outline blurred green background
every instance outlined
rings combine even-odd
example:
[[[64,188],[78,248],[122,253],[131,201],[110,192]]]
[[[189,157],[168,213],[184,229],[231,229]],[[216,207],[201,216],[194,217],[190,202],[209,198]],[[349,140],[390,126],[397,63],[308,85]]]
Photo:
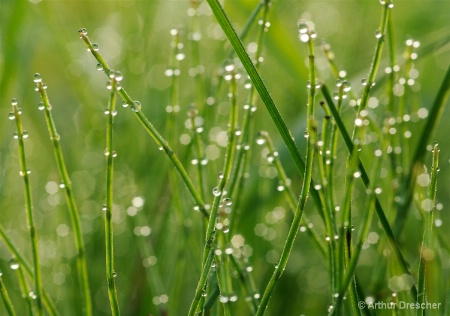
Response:
[[[75,265],[75,251],[71,226],[63,194],[54,187],[60,182],[43,114],[38,109],[39,95],[34,91],[33,74],[39,71],[47,84],[53,112],[81,214],[95,315],[109,315],[104,264],[104,231],[101,207],[105,194],[105,119],[103,114],[108,98],[104,75],[95,69],[96,62],[78,36],[78,29],[85,26],[92,41],[99,43],[100,50],[111,68],[121,70],[124,75],[123,85],[132,97],[142,103],[144,113],[165,136],[170,80],[164,73],[169,63],[171,29],[179,28],[186,58],[181,63],[180,90],[180,111],[176,116],[177,135],[189,134],[186,124],[188,105],[197,102],[195,81],[189,74],[193,67],[191,38],[194,31],[200,32],[200,77],[205,97],[215,97],[214,105],[196,104],[204,110],[204,144],[212,146],[208,168],[208,203],[212,201],[211,190],[222,165],[224,148],[216,143],[215,134],[226,129],[228,111],[226,89],[215,90],[222,64],[231,48],[205,2],[201,4],[194,18],[189,16],[190,1],[6,1],[0,3],[0,221],[26,256],[31,260],[16,142],[12,136],[16,126],[7,119],[11,98],[16,97],[23,110],[23,122],[30,135],[26,143],[41,254],[44,284],[63,315],[80,315],[80,307]],[[114,210],[116,265],[119,301],[124,315],[147,315],[167,308],[170,315],[186,315],[198,279],[203,235],[200,215],[192,211],[193,203],[180,180],[185,228],[180,227],[175,216],[168,179],[169,162],[128,109],[119,108],[115,128],[116,160]],[[269,17],[271,25],[266,39],[262,77],[303,152],[304,140],[307,68],[306,63],[306,47],[298,41],[297,25],[298,19],[313,20],[318,35],[317,44],[323,39],[330,42],[338,67],[346,70],[354,92],[358,95],[361,89],[361,79],[367,75],[376,42],[374,35],[379,23],[381,7],[378,1],[300,1],[274,0]],[[261,155],[261,148],[252,145],[252,161],[239,206],[239,215],[232,233],[244,236],[257,289],[263,291],[281,250],[291,218],[285,198],[277,189],[278,181]],[[406,39],[412,37],[430,50],[414,64],[420,72],[420,89],[412,97],[416,106],[429,108],[450,61],[450,1],[396,1],[393,16],[397,54],[400,60]],[[305,236],[300,234],[288,266],[274,293],[269,309],[270,315],[324,315],[329,302],[327,264]],[[446,211],[449,200],[448,177],[450,118],[447,110],[435,138],[441,146],[441,170],[438,187],[438,201],[443,204],[441,215],[445,237],[450,237],[444,228],[450,217]],[[258,101],[255,130],[267,129],[273,138],[295,190],[299,192],[300,178],[263,105]],[[413,208],[408,224],[410,228],[399,238],[407,258],[416,272],[421,235],[417,212]],[[19,313],[23,306],[17,281],[9,268],[10,252],[0,243],[0,267],[11,297]],[[258,0],[225,1],[225,8],[237,30],[241,31]],[[362,253],[360,276],[367,281],[379,255],[374,248]],[[178,143],[172,145],[194,178],[190,147]],[[318,47],[318,77],[327,82],[333,81],[324,56]],[[128,216],[129,207],[140,202],[140,196],[146,201],[136,216]],[[238,297],[239,315],[249,314],[244,297]],[[313,222],[321,222],[310,202],[307,212]],[[165,294],[170,298],[168,304],[156,304],[153,298]],[[245,41],[246,45],[255,41],[256,31],[254,26]],[[152,281],[159,274],[161,292],[155,293]],[[442,250],[442,265],[448,268],[450,255]],[[389,61],[385,49],[378,78]],[[239,88],[241,106],[245,103],[243,80]],[[413,124],[413,135],[420,133],[423,123]],[[378,295],[369,281],[366,295]],[[341,167],[345,162],[346,150],[340,147]],[[351,119],[354,112],[347,107],[343,114]],[[187,229],[189,238],[184,245],[183,229]],[[285,216],[273,220],[274,210]],[[387,280],[381,280],[385,291],[389,291]],[[344,169],[336,176],[343,181]],[[433,45],[446,40],[448,45]],[[0,303],[0,315],[6,313]],[[441,282],[448,282],[447,273]]]

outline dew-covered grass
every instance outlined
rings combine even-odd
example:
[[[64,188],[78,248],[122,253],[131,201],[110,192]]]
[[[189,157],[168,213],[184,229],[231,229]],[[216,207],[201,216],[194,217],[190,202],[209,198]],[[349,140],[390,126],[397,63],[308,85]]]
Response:
[[[1,3],[0,96],[0,271],[0,315],[419,315],[448,315],[449,276],[448,205],[448,115],[445,111],[450,89],[448,11],[450,7],[447,2],[332,1],[128,1],[110,2],[74,2],[21,1]]]

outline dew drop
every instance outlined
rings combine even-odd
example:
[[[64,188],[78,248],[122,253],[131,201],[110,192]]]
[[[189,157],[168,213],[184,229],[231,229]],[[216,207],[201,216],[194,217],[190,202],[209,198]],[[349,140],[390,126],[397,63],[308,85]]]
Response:
[[[220,302],[224,304],[229,302],[229,297],[221,295],[219,301],[220,299]]]
[[[42,77],[39,73],[35,73],[33,77],[33,81],[36,83],[42,82]]]
[[[303,22],[299,24],[298,27],[299,34],[303,34],[307,33],[308,29],[308,27],[306,23]]]
[[[45,109],[45,106],[43,102],[39,102],[38,107],[38,109],[42,111],[43,110]]]
[[[105,116],[106,115],[109,115],[110,113],[109,109],[107,107],[104,111]]]
[[[115,271],[112,273],[112,277],[115,278],[117,277],[117,273]]]
[[[109,81],[107,82],[106,83],[106,87],[108,90],[112,90],[112,85],[110,81]]]
[[[230,206],[232,205],[232,201],[231,198],[224,198],[223,200],[223,204],[226,206]]]
[[[99,45],[97,43],[93,43],[92,46],[93,50],[97,52],[99,49]]]
[[[124,101],[123,101],[122,105],[124,108],[128,107],[128,103]]]
[[[212,191],[214,196],[220,196],[221,194],[221,192],[218,187],[214,187]]]
[[[102,207],[102,211],[106,212],[108,209],[105,203]]]
[[[11,258],[9,263],[10,267],[12,270],[16,270],[19,269],[20,265],[19,264],[15,258]]]
[[[37,294],[36,296],[35,292],[31,291],[29,293],[29,297],[34,300],[37,299]]]
[[[365,86],[367,85],[367,80],[366,79],[362,79],[361,82],[362,85]]]
[[[82,36],[86,36],[88,33],[86,28],[81,28],[79,29],[80,39],[81,37]]]
[[[108,149],[107,148],[104,150],[104,154],[106,157],[110,155],[110,153]]]
[[[24,130],[22,136],[24,139],[28,138],[29,136],[29,134],[27,130]]]
[[[139,112],[141,109],[141,103],[138,101],[134,101],[132,105],[131,104],[131,109],[135,112]]]
[[[380,30],[376,30],[375,33],[375,38],[380,39],[382,36],[382,32]]]
[[[16,139],[20,138],[19,137],[18,133],[16,132],[13,133],[13,138]]]
[[[9,120],[14,120],[15,118],[15,114],[12,112],[10,112],[8,116]]]
[[[119,82],[123,80],[123,75],[120,71],[116,71],[115,74],[115,79],[118,83]]]
[[[100,71],[104,70],[103,66],[101,66],[103,65],[99,63],[96,65],[96,69]]]
[[[309,138],[309,134],[307,130],[304,132],[304,137],[307,138]]]

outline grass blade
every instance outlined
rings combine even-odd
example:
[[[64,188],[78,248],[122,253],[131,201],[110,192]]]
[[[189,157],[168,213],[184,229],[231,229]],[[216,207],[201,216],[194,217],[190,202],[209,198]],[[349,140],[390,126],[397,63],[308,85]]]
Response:
[[[22,110],[18,108],[16,99],[12,99],[12,111],[9,117],[16,121],[17,133],[14,137],[18,139],[19,147],[20,166],[21,165],[20,175],[23,179],[24,183],[25,203],[27,222],[30,235],[32,252],[34,273],[34,291],[29,295],[36,301],[37,311],[37,315],[43,315],[42,296],[42,278],[36,230],[34,218],[32,197],[29,176],[30,172],[27,166],[25,150],[24,139],[28,137],[28,133],[23,128],[20,115],[22,114]]]
[[[40,74],[34,74],[34,81],[42,99],[42,103],[38,108],[44,111],[46,122],[52,143],[59,174],[64,185],[65,198],[67,203],[75,237],[75,245],[77,252],[77,263],[78,277],[80,284],[84,305],[84,309],[83,313],[88,316],[92,315],[92,306],[86,260],[86,254],[78,209],[74,196],[71,181],[68,173],[60,143],[60,137],[57,131],[51,112],[51,106],[48,95],[42,82],[42,78]]]

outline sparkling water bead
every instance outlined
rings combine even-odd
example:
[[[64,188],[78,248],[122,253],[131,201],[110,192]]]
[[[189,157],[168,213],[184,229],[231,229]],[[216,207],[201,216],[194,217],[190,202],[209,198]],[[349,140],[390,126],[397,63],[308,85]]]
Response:
[[[43,102],[39,102],[38,107],[38,109],[42,111],[43,110],[45,109],[45,106]]]
[[[134,101],[132,105],[131,103],[131,109],[135,112],[139,112],[141,109],[141,103],[138,101]]]
[[[94,51],[98,51],[99,49],[99,45],[97,43],[93,43],[92,46],[92,47]]]
[[[12,112],[11,111],[8,115],[9,120],[14,120],[15,118],[15,114]]]
[[[88,33],[86,28],[81,28],[79,29],[80,39],[82,36],[86,36]]]
[[[39,73],[36,73],[35,75],[34,73],[33,80],[36,84],[37,83],[42,82],[42,77]]]
[[[11,104],[12,106],[16,106],[18,103],[17,99],[16,98],[12,98],[11,100]]]

